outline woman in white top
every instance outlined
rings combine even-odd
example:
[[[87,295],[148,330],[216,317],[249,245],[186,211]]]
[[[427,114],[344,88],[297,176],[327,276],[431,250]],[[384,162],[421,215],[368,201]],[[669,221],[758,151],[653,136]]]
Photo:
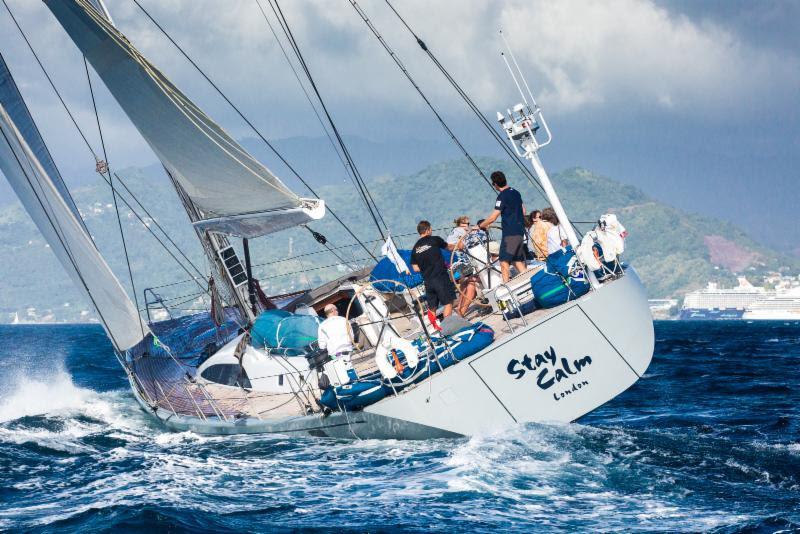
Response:
[[[567,239],[566,234],[560,224],[557,216],[552,208],[545,208],[542,212],[542,220],[549,222],[553,225],[547,232],[547,254],[549,255],[565,248],[568,242]]]
[[[471,303],[474,299],[477,293],[477,280],[475,276],[470,276],[458,281],[459,287],[459,299],[456,312],[463,317],[465,316]],[[466,249],[467,234],[469,233],[470,223],[470,217],[463,215],[454,220],[455,227],[446,240],[447,244],[458,245],[460,240],[459,250]]]

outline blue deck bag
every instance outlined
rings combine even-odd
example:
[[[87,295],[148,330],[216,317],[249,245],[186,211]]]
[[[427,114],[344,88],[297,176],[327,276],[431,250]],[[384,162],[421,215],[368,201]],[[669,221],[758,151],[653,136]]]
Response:
[[[548,266],[535,274],[531,278],[531,286],[535,301],[538,306],[542,308],[551,308],[557,306],[581,296],[588,292],[590,285],[584,281],[578,280],[568,277],[564,277],[557,273],[551,273]]]
[[[403,284],[410,288],[420,285],[423,281],[420,273],[414,272],[410,274],[400,273],[388,257],[383,257],[375,266],[370,274],[370,281],[385,280],[401,282],[401,284],[389,282],[380,282],[373,285],[376,290],[387,293],[398,293],[404,290]],[[397,251],[411,270],[411,251],[403,249]]]
[[[383,384],[382,380],[369,380],[367,381],[360,381],[335,387],[331,387],[324,391],[320,398],[320,403],[324,406],[332,410],[336,411],[342,408],[347,411],[357,410],[366,406],[374,403],[384,398],[391,389]]]
[[[566,248],[558,250],[547,257],[546,262],[547,270],[552,273],[557,273],[566,278],[570,275],[570,268],[578,261],[571,246],[567,246]]]
[[[524,303],[520,304],[519,308],[504,312],[505,318],[509,320],[519,318],[523,315],[527,315],[531,313],[540,307],[534,298]]]

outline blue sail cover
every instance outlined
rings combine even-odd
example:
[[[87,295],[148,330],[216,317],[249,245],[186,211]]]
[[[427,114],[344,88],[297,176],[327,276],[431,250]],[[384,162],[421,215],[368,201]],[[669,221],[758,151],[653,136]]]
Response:
[[[1,54],[0,55],[0,102],[26,142],[37,158],[71,211],[79,222],[84,223],[71,195],[51,156],[12,76]]]
[[[405,290],[405,287],[412,288],[421,285],[423,281],[421,273],[416,272],[408,273],[400,273],[388,257],[383,257],[375,266],[370,274],[370,281],[373,282],[373,287],[377,290],[384,293],[400,293]],[[411,268],[411,258],[412,250],[401,249],[397,251],[406,264]],[[450,258],[450,252],[442,249],[441,253],[445,264],[449,266]]]
[[[301,314],[295,314],[282,310],[267,310],[257,317],[251,329],[251,341],[254,347],[265,347],[300,350],[317,340],[318,328],[321,321],[319,317]]]

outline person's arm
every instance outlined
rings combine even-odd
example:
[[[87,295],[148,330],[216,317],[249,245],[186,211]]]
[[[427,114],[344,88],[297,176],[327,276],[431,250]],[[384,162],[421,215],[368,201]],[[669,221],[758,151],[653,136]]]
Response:
[[[500,210],[495,209],[479,226],[480,229],[485,230],[498,218],[501,214]]]
[[[449,243],[440,237],[438,237],[439,241],[439,248],[444,249],[451,251],[455,249],[456,243]]]
[[[320,324],[320,326],[318,329],[318,344],[319,348],[325,350],[327,347],[328,341],[327,334]]]
[[[419,267],[417,264],[413,263],[412,263],[411,267],[414,272],[421,272]]]

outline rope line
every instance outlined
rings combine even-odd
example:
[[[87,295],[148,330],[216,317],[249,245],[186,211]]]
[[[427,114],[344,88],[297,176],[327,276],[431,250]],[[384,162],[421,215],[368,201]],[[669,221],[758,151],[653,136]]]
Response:
[[[91,155],[96,163],[100,159],[61,94],[20,25],[5,0],[2,1],[22,37],[61,104]],[[150,212],[146,208],[136,195],[131,191],[119,175],[115,173],[114,175],[125,190],[146,215],[163,234],[166,239],[173,245],[178,252],[201,277],[205,279],[205,274],[195,265]],[[121,193],[119,197],[155,239],[175,260],[182,269],[192,276],[188,269],[180,262],[153,230],[145,223],[139,214]],[[98,173],[110,187],[114,187],[105,175]],[[80,221],[86,229],[83,219],[81,217]],[[70,194],[68,188],[66,193]]]
[[[166,31],[137,0],[132,0],[136,5],[156,27],[173,45],[184,57],[225,101],[291,172],[309,191],[315,198],[320,199],[318,194],[273,145],[266,138],[260,131],[227,96],[219,87]],[[360,240],[344,222],[329,206],[327,210],[358,243],[361,244]],[[362,245],[365,250],[377,261],[377,259],[366,246]]]
[[[473,167],[479,175],[494,192],[494,189],[491,182],[462,143],[451,129],[435,107],[416,82],[392,48],[388,44],[358,3],[354,0],[349,0],[351,5],[374,35],[426,104],[454,143]]]
[[[286,18],[277,0],[269,0],[270,5],[284,32],[300,64],[304,71],[337,140],[354,178],[376,227],[382,239],[386,237],[378,221],[383,224],[383,228],[388,232],[388,228],[377,206],[346,145],[325,103],[307,64],[289,26]]]
[[[113,175],[108,164],[108,158],[98,110],[94,93],[87,61],[85,55],[83,59],[94,112],[96,121],[107,174],[109,179],[109,184],[111,188],[113,201],[121,239],[124,254],[133,294],[134,301],[137,311],[139,308],[138,297],[128,251],[117,199],[117,192],[113,185]],[[140,313],[137,313],[140,328],[143,338],[145,334],[143,321]]]

